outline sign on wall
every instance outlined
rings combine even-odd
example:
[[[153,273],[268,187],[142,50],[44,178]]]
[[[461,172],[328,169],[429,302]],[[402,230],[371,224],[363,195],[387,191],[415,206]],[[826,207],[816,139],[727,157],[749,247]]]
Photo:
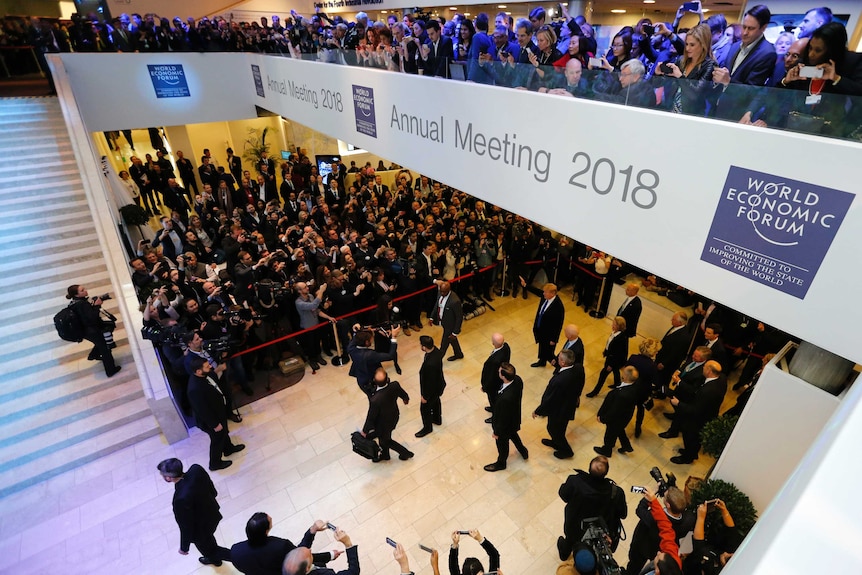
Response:
[[[849,193],[731,165],[701,257],[704,261],[801,299],[805,297],[828,250],[855,196]]]
[[[189,97],[190,93],[184,70],[183,65],[179,64],[158,64],[154,65],[147,65],[147,67],[157,98],[166,98]]]

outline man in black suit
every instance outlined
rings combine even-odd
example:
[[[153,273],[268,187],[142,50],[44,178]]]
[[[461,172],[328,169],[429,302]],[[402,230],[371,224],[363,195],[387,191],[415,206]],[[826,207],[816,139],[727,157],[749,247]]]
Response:
[[[232,465],[232,461],[221,459],[222,455],[226,456],[243,450],[246,446],[242,444],[232,444],[229,434],[227,419],[228,414],[227,401],[216,380],[211,376],[212,366],[204,357],[196,356],[189,361],[189,369],[192,373],[189,379],[187,393],[198,427],[210,436],[209,467],[211,471],[223,469]]]
[[[716,360],[721,366],[722,373],[729,373],[732,366],[727,351],[720,338],[722,331],[722,325],[715,323],[709,323],[704,331],[704,341],[700,344],[710,348],[711,352],[711,359]]]
[[[420,54],[424,62],[425,76],[434,76],[448,78],[450,77],[450,65],[454,57],[454,53],[452,39],[441,34],[439,22],[433,20],[428,22],[426,29],[428,36],[428,40],[424,47],[420,48]]]
[[[463,321],[463,315],[461,302],[457,294],[452,292],[450,283],[446,281],[439,281],[437,298],[429,320],[431,324],[440,324],[443,329],[440,351],[443,356],[451,343],[453,350],[453,355],[449,357],[448,361],[462,360],[464,356],[458,339]]]
[[[174,515],[180,531],[181,540],[179,550],[180,555],[188,555],[190,544],[194,544],[202,555],[198,560],[205,565],[220,566],[224,560],[231,561],[230,550],[217,544],[214,534],[222,517],[216,497],[218,494],[209,476],[201,466],[194,464],[184,473],[182,462],[174,457],[158,463],[157,468],[165,482],[174,484],[175,490],[172,502]]]
[[[245,529],[248,540],[233,545],[230,550],[230,555],[234,568],[247,575],[281,575],[283,564],[287,554],[298,547],[311,548],[316,533],[327,529],[327,523],[318,519],[306,532],[298,546],[289,540],[269,535],[272,528],[272,519],[267,513],[259,512],[253,514],[247,523]],[[315,565],[321,566],[340,555],[340,552],[313,553],[312,558]]]
[[[551,378],[542,397],[540,405],[531,413],[534,419],[539,416],[548,417],[547,430],[551,439],[542,438],[542,443],[554,449],[554,456],[559,459],[570,459],[574,454],[566,438],[566,433],[568,422],[574,420],[580,397],[585,381],[585,377],[583,365],[574,363],[574,352],[570,350],[562,350],[557,357],[557,364],[559,368]]]
[[[566,338],[560,350],[571,350],[574,355],[574,364],[584,364],[585,350],[583,342],[579,337],[579,327],[575,324],[569,324],[564,327],[563,333]],[[555,367],[558,367],[555,360],[551,362],[553,363]]]
[[[718,100],[716,115],[721,118],[738,121],[747,110],[749,102],[758,94],[752,86],[765,86],[774,72],[776,58],[774,46],[763,36],[771,18],[771,13],[765,5],[756,5],[747,11],[743,19],[741,41],[733,45],[729,51],[727,60],[714,70],[712,79],[717,91]]]
[[[389,448],[397,451],[400,460],[408,460],[415,454],[396,441],[392,439],[392,433],[396,427],[400,416],[397,400],[401,398],[405,405],[409,405],[409,396],[397,381],[390,382],[387,372],[382,368],[378,368],[375,373],[373,382],[375,389],[369,403],[369,408],[367,416],[362,432],[363,436],[370,436],[378,439],[381,451],[379,461],[385,461],[390,459]]]
[[[611,389],[620,385],[620,369],[625,363],[628,356],[628,338],[625,334],[626,328],[626,320],[620,316],[612,318],[612,331],[607,340],[603,353],[605,360],[603,368],[599,373],[597,382],[593,390],[585,396],[591,398],[596,397],[600,391],[608,374],[612,374],[614,378],[614,384],[610,385]]]
[[[233,176],[234,180],[238,183],[242,181],[242,175],[243,171],[242,166],[242,161],[240,157],[234,155],[233,149],[229,147],[226,149],[227,157],[228,171]]]
[[[198,172],[202,185],[206,184],[210,184],[213,189],[218,189],[218,185],[220,180],[217,170],[210,162],[210,158],[204,154],[201,158],[201,164],[198,168]]]
[[[657,354],[655,359],[657,370],[656,387],[655,391],[656,397],[663,399],[667,392],[667,388],[673,374],[683,362],[691,344],[691,335],[688,324],[688,315],[684,312],[678,312],[671,317],[671,327],[661,340],[661,348]]]
[[[553,361],[556,344],[559,340],[559,336],[564,322],[565,310],[563,303],[557,295],[557,286],[552,283],[548,283],[543,286],[543,298],[538,307],[534,321],[533,328],[534,339],[538,345],[538,360],[530,367],[544,367],[548,361]],[[526,289],[526,282],[522,282],[522,286]]]
[[[521,440],[518,433],[521,423],[521,406],[523,391],[523,382],[520,376],[517,376],[515,368],[511,363],[503,362],[499,369],[499,374],[502,384],[492,412],[492,436],[495,440],[499,457],[495,462],[484,466],[484,470],[492,472],[506,469],[506,464],[508,457],[510,439],[525,461],[529,456],[528,451]]]
[[[356,378],[358,386],[370,399],[374,390],[373,382],[374,374],[384,361],[394,361],[397,357],[397,336],[400,332],[400,326],[396,326],[390,333],[390,349],[385,353],[375,351],[373,347],[374,337],[372,331],[362,330],[360,324],[355,324],[353,328],[355,335],[349,343],[347,348],[347,352],[351,359],[351,364],[349,375]]]
[[[198,189],[196,180],[194,174],[194,164],[187,158],[185,158],[182,151],[176,151],[176,161],[179,173],[185,187],[190,190],[194,189],[194,194],[196,195],[200,193]]]
[[[625,288],[626,298],[620,306],[617,315],[623,317],[626,321],[626,336],[629,338],[635,337],[637,333],[637,327],[642,310],[642,302],[638,295],[639,287],[636,283],[628,283]]]
[[[324,200],[334,214],[340,214],[345,201],[344,195],[343,191],[339,188],[338,181],[334,178],[330,178],[329,183],[324,194]]]
[[[290,552],[285,559],[282,568],[283,575],[305,575],[313,570],[315,575],[360,575],[360,569],[357,546],[353,545],[348,534],[339,528],[335,532],[334,538],[345,546],[345,553],[347,557],[348,568],[337,573],[329,568],[315,568],[314,559],[310,549],[303,547],[298,547]]]
[[[606,425],[603,446],[594,448],[595,452],[606,457],[611,457],[613,448],[618,438],[620,442],[619,453],[624,454],[634,451],[627,436],[625,428],[631,420],[638,400],[638,391],[634,384],[639,374],[633,366],[626,366],[621,371],[621,383],[619,387],[610,391],[604,401],[597,414],[597,421]]]
[[[722,374],[720,365],[717,361],[711,360],[704,363],[703,367],[704,383],[694,390],[690,398],[682,399],[675,397],[670,400],[676,411],[676,417],[683,434],[684,447],[679,455],[671,458],[671,462],[678,464],[688,464],[696,460],[701,446],[700,433],[706,423],[717,417],[727,389],[727,378]]]
[[[499,373],[499,369],[502,363],[510,361],[511,355],[511,349],[501,333],[493,333],[492,338],[493,349],[489,357],[484,361],[481,377],[481,387],[488,397],[489,403],[485,410],[492,413],[502,382]],[[492,423],[492,419],[490,416],[484,423]]]
[[[683,401],[690,401],[696,390],[701,387],[705,379],[703,368],[704,364],[711,359],[711,350],[705,346],[698,346],[692,353],[691,361],[680,369],[675,371],[671,378],[669,395]],[[668,430],[657,435],[663,438],[674,438],[678,436],[680,426],[673,413],[665,413],[664,416],[674,421]]]
[[[258,172],[262,173],[265,169],[270,174],[275,174],[275,161],[271,158],[268,157],[268,152],[262,151],[260,155],[260,158],[256,166]]]
[[[442,425],[442,415],[440,398],[445,388],[446,384],[443,372],[443,352],[436,347],[431,336],[423,335],[420,339],[420,346],[425,355],[419,374],[420,380],[420,411],[423,427],[415,436],[420,438],[432,433],[434,424]]]

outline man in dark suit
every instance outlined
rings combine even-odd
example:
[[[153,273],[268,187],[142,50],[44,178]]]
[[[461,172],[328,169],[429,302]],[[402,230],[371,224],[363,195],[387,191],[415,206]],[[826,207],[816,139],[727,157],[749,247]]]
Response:
[[[345,546],[345,553],[347,557],[348,568],[337,573],[329,568],[315,568],[313,556],[309,548],[298,547],[290,552],[285,559],[282,568],[283,575],[305,575],[313,570],[315,575],[360,575],[360,569],[357,546],[353,545],[348,534],[339,528],[335,532],[334,538]]]
[[[210,158],[205,155],[201,157],[201,164],[198,168],[198,172],[202,185],[206,184],[210,184],[213,190],[218,189],[218,185],[220,180],[217,170],[210,162]]]
[[[243,450],[246,446],[242,444],[232,444],[229,434],[227,420],[228,412],[226,399],[219,387],[217,381],[211,376],[212,366],[207,360],[199,356],[191,357],[189,368],[192,374],[189,379],[187,393],[198,427],[210,436],[209,467],[211,471],[223,469],[232,465],[232,461],[221,459],[222,455],[226,456]]]
[[[340,214],[343,206],[345,202],[344,193],[339,187],[338,182],[335,178],[331,178],[324,194],[324,200],[334,214]]]
[[[624,454],[634,451],[627,436],[625,428],[631,420],[638,400],[638,390],[634,384],[638,377],[638,371],[633,366],[626,366],[621,371],[621,382],[619,387],[610,391],[597,413],[597,420],[606,425],[603,446],[594,447],[595,452],[606,457],[611,457],[614,446],[618,438],[620,442],[619,453]]]
[[[684,448],[679,455],[671,458],[671,462],[678,464],[688,464],[696,460],[701,446],[700,433],[706,423],[717,417],[727,389],[727,378],[722,374],[720,365],[717,361],[709,360],[703,366],[704,383],[694,390],[690,398],[682,399],[675,397],[670,400],[676,411],[676,418],[683,433]]]
[[[701,387],[705,379],[703,368],[704,364],[711,359],[711,350],[705,346],[698,346],[692,353],[691,361],[681,368],[673,373],[670,385],[672,389],[668,394],[683,401],[690,401],[696,390]],[[657,435],[663,438],[674,438],[678,436],[680,426],[673,413],[665,413],[664,416],[674,421],[668,430]]]
[[[571,350],[574,355],[574,364],[584,364],[585,350],[583,342],[579,337],[579,327],[575,324],[567,324],[563,330],[566,340],[564,341],[560,351],[567,350]],[[557,368],[556,359],[552,362]]]
[[[268,157],[268,152],[262,151],[260,155],[260,158],[256,166],[258,172],[262,173],[265,169],[270,174],[275,174],[275,161],[271,158]]]
[[[205,565],[220,566],[224,560],[231,561],[230,550],[217,544],[214,534],[222,517],[216,497],[218,494],[209,476],[201,466],[194,464],[184,473],[182,462],[174,457],[158,463],[157,468],[165,482],[174,484],[175,490],[172,502],[174,515],[180,531],[181,542],[179,549],[179,554],[188,555],[190,544],[194,544],[202,555],[198,560]]]
[[[258,512],[253,514],[247,523],[245,529],[248,540],[234,544],[230,550],[230,555],[234,568],[247,575],[281,575],[283,564],[287,554],[298,547],[311,548],[316,533],[327,529],[327,523],[318,519],[306,532],[298,546],[289,540],[269,535],[272,525],[272,519],[267,513]],[[334,559],[341,553],[337,552],[313,553],[312,558],[315,565],[322,566],[329,561]]]
[[[559,336],[564,322],[565,310],[563,303],[557,295],[557,286],[552,283],[548,283],[543,286],[543,298],[538,307],[534,321],[533,328],[534,339],[538,345],[538,360],[530,367],[544,367],[548,361],[553,361],[556,344],[559,340]],[[522,281],[522,285],[526,290],[526,282]]]
[[[433,424],[442,425],[441,403],[440,398],[445,388],[446,384],[443,372],[443,352],[435,346],[432,337],[423,334],[420,338],[420,346],[425,355],[419,374],[421,399],[420,410],[423,428],[414,435],[419,438],[429,435],[433,430]]]
[[[176,151],[176,161],[180,177],[182,180],[185,187],[190,190],[194,190],[195,195],[200,194],[197,185],[194,173],[194,164],[187,158],[185,158],[182,151]]]
[[[511,349],[501,333],[493,333],[492,338],[493,349],[489,357],[484,361],[481,377],[481,390],[487,394],[489,402],[489,406],[485,407],[486,411],[493,413],[493,408],[497,398],[498,393],[502,384],[499,374],[499,369],[502,363],[510,361],[511,355]],[[492,423],[492,419],[490,416],[484,423]]]
[[[369,403],[369,408],[366,420],[362,430],[363,436],[377,437],[381,450],[379,461],[385,461],[390,459],[389,448],[397,451],[400,460],[408,460],[415,454],[396,441],[392,439],[392,433],[396,427],[400,416],[397,400],[401,398],[405,405],[409,405],[409,396],[397,381],[390,382],[388,375],[383,368],[378,368],[375,373],[373,382],[375,389]]]
[[[597,382],[592,391],[587,394],[588,398],[596,397],[600,391],[608,374],[612,374],[614,378],[614,383],[611,387],[611,390],[620,384],[620,368],[624,365],[628,355],[628,338],[625,334],[626,328],[626,323],[624,318],[618,316],[612,319],[612,330],[611,334],[607,340],[603,353],[605,360],[603,368],[599,373]]]
[[[450,283],[446,281],[439,281],[438,286],[438,295],[429,320],[432,324],[440,324],[443,329],[440,351],[443,356],[451,343],[453,350],[453,355],[449,357],[448,361],[462,360],[464,356],[458,339],[463,321],[463,315],[461,302],[457,294],[452,292]]]
[[[228,170],[237,183],[241,182],[243,170],[242,167],[242,161],[240,157],[234,155],[233,149],[229,147],[226,149],[227,157]]]
[[[727,60],[714,70],[712,79],[716,87],[718,100],[716,114],[720,118],[739,121],[747,109],[749,102],[758,94],[752,86],[766,86],[774,70],[776,59],[774,46],[763,36],[771,18],[771,13],[765,5],[756,5],[747,11],[743,19],[741,41],[733,45],[729,51]]]
[[[620,306],[617,315],[623,317],[626,321],[626,336],[629,338],[635,337],[637,333],[637,327],[642,310],[642,302],[638,295],[639,287],[636,283],[628,283],[625,288],[626,297]]]
[[[672,325],[661,340],[661,348],[657,354],[655,360],[657,369],[656,388],[655,393],[657,398],[664,398],[673,373],[677,370],[684,360],[691,342],[691,333],[687,324],[689,318],[685,312],[678,312],[672,316],[671,321]]]
[[[529,454],[518,434],[521,424],[521,406],[523,391],[523,381],[516,373],[515,367],[511,363],[503,362],[499,369],[499,374],[502,384],[492,412],[492,436],[495,440],[499,457],[495,462],[484,466],[484,470],[492,472],[506,469],[506,464],[509,452],[509,442],[511,441],[524,459],[528,459]]]
[[[722,325],[715,323],[709,323],[704,331],[704,340],[700,344],[710,348],[711,352],[711,359],[716,360],[721,366],[722,373],[729,373],[732,366],[725,347],[720,338],[722,331]]]
[[[454,57],[452,38],[441,35],[440,24],[433,20],[428,22],[426,29],[428,36],[428,41],[424,47],[420,48],[420,54],[425,63],[424,64],[425,75],[449,78],[450,74],[449,67]]]
[[[400,332],[400,326],[396,326],[390,333],[390,349],[385,353],[375,351],[373,347],[373,332],[366,330],[362,330],[360,324],[355,324],[353,328],[355,335],[349,343],[347,348],[347,352],[351,359],[350,376],[355,377],[360,388],[370,399],[374,391],[373,380],[376,370],[381,367],[383,361],[394,361],[397,356],[397,336]]]
[[[570,459],[574,454],[566,438],[566,433],[568,422],[574,420],[580,397],[585,381],[585,377],[583,365],[574,363],[575,355],[572,350],[562,350],[557,357],[558,370],[551,378],[542,397],[540,405],[534,410],[532,417],[544,416],[548,418],[547,429],[551,439],[542,439],[542,443],[554,449],[554,456],[559,459]]]

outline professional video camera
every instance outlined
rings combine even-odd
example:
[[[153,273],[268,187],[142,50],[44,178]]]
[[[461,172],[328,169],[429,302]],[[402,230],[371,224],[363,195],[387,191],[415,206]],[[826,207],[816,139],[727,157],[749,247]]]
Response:
[[[226,319],[233,325],[238,325],[243,322],[260,319],[262,319],[261,317],[253,313],[251,309],[237,306],[234,306],[226,312]]]
[[[666,473],[666,480],[663,476],[661,470],[657,467],[653,467],[650,471],[650,476],[658,483],[657,495],[661,497],[666,493],[669,487],[676,487],[676,477],[672,472]]]
[[[591,548],[596,558],[598,571],[602,575],[621,575],[622,571],[613,556],[611,548],[611,538],[606,524],[603,518],[598,517],[582,519],[581,526],[585,531],[581,540]]]
[[[202,344],[203,349],[213,357],[218,357],[219,354],[229,352],[231,348],[239,344],[241,342],[231,339],[229,335],[224,335],[219,338],[208,340],[204,340]]]
[[[183,339],[188,332],[183,326],[178,325],[167,327],[157,324],[149,326],[145,326],[140,330],[144,339],[152,341],[156,345],[162,345],[179,346],[183,344]]]

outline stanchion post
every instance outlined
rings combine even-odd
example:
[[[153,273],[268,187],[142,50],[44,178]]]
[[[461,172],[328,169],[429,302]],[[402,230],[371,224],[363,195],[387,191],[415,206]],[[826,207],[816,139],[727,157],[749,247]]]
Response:
[[[555,266],[553,282],[556,285],[558,285],[557,282],[558,273],[560,261],[560,255],[558,252],[556,260],[556,266]]]
[[[343,351],[337,327],[337,322],[331,322],[334,334],[336,346],[336,356],[331,359],[332,365],[337,366],[342,366],[346,365],[347,361],[344,357]]]
[[[603,276],[596,305],[596,309],[589,312],[589,315],[594,318],[599,319],[605,317],[605,313],[601,309],[601,302],[604,292],[607,276]]]
[[[505,297],[509,295],[509,291],[507,290],[506,283],[506,279],[508,264],[508,258],[505,258],[502,260],[503,264],[502,279],[500,295],[501,297]]]

